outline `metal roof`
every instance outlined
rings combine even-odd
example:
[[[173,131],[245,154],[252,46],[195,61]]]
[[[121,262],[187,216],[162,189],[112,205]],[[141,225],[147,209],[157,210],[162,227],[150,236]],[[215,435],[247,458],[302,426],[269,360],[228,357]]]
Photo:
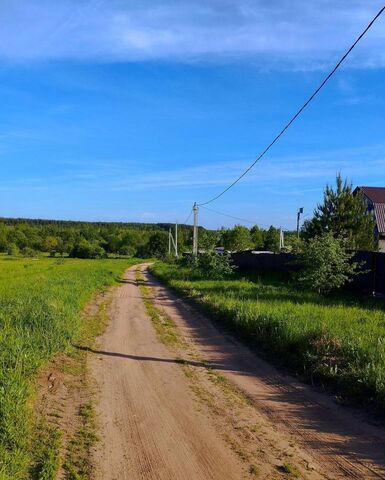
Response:
[[[357,187],[356,191],[358,188],[372,203],[377,204],[375,203],[385,204],[385,187],[372,187],[360,186],[362,187]]]
[[[378,230],[381,235],[385,234],[385,202],[383,203],[375,203],[374,205],[374,209],[376,220]]]
[[[362,192],[373,207],[377,226],[378,231],[380,235],[385,235],[385,187],[372,187],[363,186],[355,188],[354,194],[358,191]]]

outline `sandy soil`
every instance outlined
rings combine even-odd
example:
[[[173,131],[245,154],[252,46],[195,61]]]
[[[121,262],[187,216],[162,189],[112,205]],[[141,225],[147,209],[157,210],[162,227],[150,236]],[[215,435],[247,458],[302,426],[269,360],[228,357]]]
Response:
[[[147,314],[135,277],[135,268],[128,270],[121,286],[116,290],[111,309],[111,321],[91,359],[92,371],[99,388],[97,409],[101,440],[94,457],[96,480],[155,479],[185,480],[262,478],[273,479],[298,477],[311,480],[344,478],[355,479],[385,478],[385,431],[367,422],[363,415],[338,405],[329,397],[313,390],[280,373],[226,333],[216,329],[208,319],[172,294],[149,275],[145,265],[141,269],[152,290],[152,300],[175,324],[181,339],[180,345],[167,349],[159,339]]]
[[[151,322],[146,313],[140,293],[135,281],[135,270],[131,269],[127,272],[124,282],[115,293],[110,324],[102,338],[99,351],[92,362],[92,370],[99,387],[99,403],[97,409],[101,433],[101,443],[95,455],[95,479],[106,480],[167,479],[180,480],[242,478],[242,467],[236,457],[202,412],[198,411],[184,374],[166,347],[158,341]]]

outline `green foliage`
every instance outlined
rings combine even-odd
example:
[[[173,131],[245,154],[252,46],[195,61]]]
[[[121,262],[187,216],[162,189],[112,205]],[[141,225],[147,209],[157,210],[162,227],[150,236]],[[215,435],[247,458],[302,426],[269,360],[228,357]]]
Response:
[[[21,252],[22,256],[25,257],[35,257],[37,253],[35,250],[29,247],[24,247]]]
[[[199,244],[199,249],[201,250],[208,251],[212,251],[217,244],[219,240],[219,235],[218,231],[206,230],[199,230],[198,234]],[[192,243],[192,238],[191,240],[191,245]]]
[[[235,267],[232,263],[230,255],[226,254],[218,254],[214,252],[208,252],[198,255],[196,261],[195,268],[204,278],[217,279],[223,279],[229,276],[233,273]]]
[[[303,229],[303,234],[306,239],[314,238],[328,232],[332,232],[335,237],[344,239],[350,250],[372,250],[377,248],[377,242],[374,235],[375,229],[375,221],[373,213],[368,210],[367,204],[364,200],[361,194],[354,195],[352,184],[342,180],[341,175],[336,176],[336,188],[327,185],[324,191],[324,198],[323,203],[318,205],[314,212],[314,218],[305,222]]]
[[[287,253],[288,252],[296,254],[302,253],[305,247],[305,243],[303,239],[302,238],[298,238],[297,233],[298,232],[285,232],[284,239],[284,244],[285,242],[284,249]]]
[[[105,250],[96,243],[91,243],[86,240],[82,240],[73,247],[70,253],[70,257],[74,258],[87,259],[97,259],[106,258],[106,254]]]
[[[151,235],[149,239],[147,244],[142,247],[138,252],[141,257],[145,257],[152,258],[152,257],[159,258],[163,258],[167,255],[168,251],[168,233],[163,231],[159,231]]]
[[[252,243],[253,243],[253,248],[257,250],[260,250],[264,248],[264,240],[263,231],[256,225],[252,227],[250,231]]]
[[[74,436],[70,441],[67,450],[66,456],[64,461],[63,468],[66,473],[66,480],[87,480],[91,479],[92,470],[91,455],[91,451],[97,441],[95,412],[92,403],[86,403],[80,407],[79,417],[80,417],[81,424],[80,428],[76,431]]]
[[[45,423],[39,423],[36,427],[36,442],[34,442],[34,463],[31,468],[29,478],[43,480],[51,480],[56,479],[60,464],[61,434],[58,429]]]
[[[9,243],[7,247],[7,251],[8,255],[12,256],[16,256],[19,255],[20,251],[18,247],[15,243]]]
[[[309,241],[300,257],[299,263],[301,267],[301,271],[297,276],[299,282],[304,285],[321,293],[326,293],[334,291],[342,287],[346,283],[351,281],[355,275],[359,274],[358,270],[359,266],[357,262],[351,262],[352,254],[347,253],[340,240],[334,237],[331,232],[314,238]]]
[[[112,283],[132,261],[118,259],[101,261],[66,259],[57,260],[48,258],[28,259],[11,259],[7,257],[0,258],[0,479],[5,480],[24,480],[27,476],[26,472],[35,453],[40,459],[50,454],[30,450],[33,431],[31,408],[31,400],[35,376],[39,368],[57,353],[71,349],[71,345],[81,335],[82,323],[80,312],[94,290]]]
[[[104,256],[101,248],[108,254],[115,254],[136,257],[140,254],[144,258],[148,256],[148,251],[153,249],[152,245],[149,250],[145,248],[154,233],[167,234],[170,224],[151,224],[88,222],[72,222],[48,220],[10,219],[0,219],[0,252],[7,252],[14,256],[25,248],[29,248],[37,252],[46,252],[52,256],[58,255],[65,256],[71,254],[87,258]],[[190,226],[179,225],[178,232],[178,246],[180,252],[191,249],[192,240],[191,235],[192,230]],[[199,232],[202,241],[211,244],[215,243],[216,232],[207,231],[200,227]],[[79,245],[81,249],[78,255]]]
[[[130,245],[123,245],[119,248],[118,253],[120,255],[132,257],[134,256],[136,252],[134,247]]]
[[[269,226],[271,227],[266,231],[264,231],[264,249],[268,251],[279,252],[280,236],[279,229],[272,227],[274,226]]]
[[[242,278],[237,275],[224,280],[210,280],[192,276],[189,268],[159,263],[153,266],[153,272],[168,285],[197,302],[215,319],[231,328],[236,336],[270,354],[273,359],[280,358],[285,367],[289,367],[311,381],[330,385],[346,397],[385,410],[385,312],[383,302],[347,295],[321,296],[314,292],[297,288],[283,277],[270,275],[256,278],[242,272]]]
[[[48,252],[56,251],[58,249],[59,243],[59,239],[56,237],[48,235],[43,241],[41,247],[43,251]]]
[[[233,251],[240,251],[248,249],[253,248],[253,243],[249,228],[237,224],[234,228],[221,231],[221,241],[223,246],[226,250]]]

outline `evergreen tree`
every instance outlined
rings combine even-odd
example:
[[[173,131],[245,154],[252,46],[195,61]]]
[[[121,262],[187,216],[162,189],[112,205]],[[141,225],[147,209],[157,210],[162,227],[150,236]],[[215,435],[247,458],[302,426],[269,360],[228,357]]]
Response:
[[[303,229],[304,238],[308,240],[317,236],[330,232],[337,238],[343,240],[347,248],[353,250],[371,250],[376,249],[377,245],[374,233],[375,231],[375,221],[373,213],[369,211],[366,203],[361,194],[354,194],[352,185],[345,180],[343,181],[340,173],[336,178],[336,188],[327,185],[324,191],[324,198],[323,203],[318,205],[314,212],[314,217],[310,220],[305,222]]]

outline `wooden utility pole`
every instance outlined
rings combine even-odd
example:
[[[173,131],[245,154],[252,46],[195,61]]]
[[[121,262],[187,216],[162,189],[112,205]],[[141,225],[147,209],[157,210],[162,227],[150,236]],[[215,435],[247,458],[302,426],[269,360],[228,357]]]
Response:
[[[194,217],[193,234],[193,255],[196,256],[198,255],[198,207],[196,202],[195,201],[193,208]]]
[[[175,223],[175,246],[174,244],[175,248],[175,257],[178,257],[178,225],[179,224]]]

